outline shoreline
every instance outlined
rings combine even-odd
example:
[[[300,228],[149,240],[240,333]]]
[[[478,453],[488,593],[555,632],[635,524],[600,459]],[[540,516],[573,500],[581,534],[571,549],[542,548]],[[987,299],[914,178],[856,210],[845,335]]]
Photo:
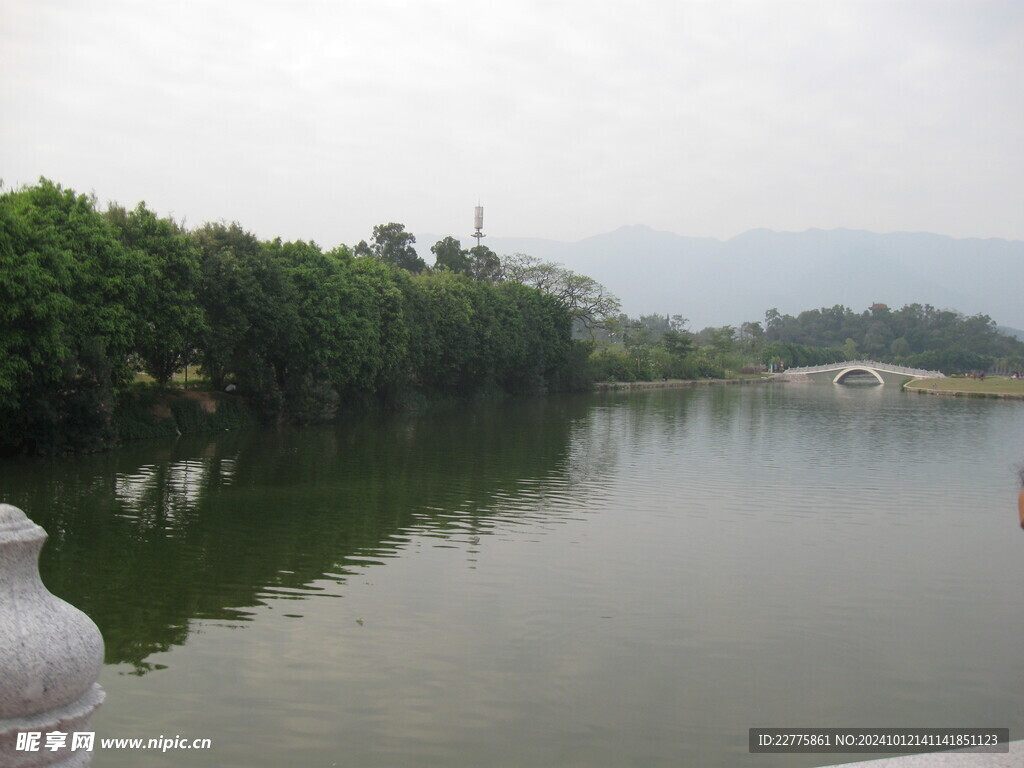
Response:
[[[671,388],[693,387],[723,385],[740,385],[769,383],[773,380],[767,377],[759,378],[704,379],[696,380],[678,380],[674,379],[658,381],[608,382],[598,382],[594,384],[593,392]]]
[[[972,382],[975,386],[983,383],[972,379],[960,380],[954,379],[930,380],[914,379],[903,386],[903,391],[912,392],[918,394],[951,397],[986,399],[1024,400],[1024,392],[1002,392],[982,389],[950,388],[940,388],[921,385],[925,381],[933,381],[954,384],[959,381]],[[1006,381],[997,379],[997,382]]]
[[[707,386],[729,386],[759,384],[786,380],[772,377],[753,378],[709,379],[618,382],[598,382],[594,384],[592,392],[629,391],[668,388],[689,388]],[[902,390],[918,394],[966,398],[1016,400],[1024,401],[1024,392],[1003,392],[981,389],[934,388],[922,384],[926,382],[940,382],[955,385],[957,381],[971,382],[970,386],[977,386],[984,383],[973,380],[947,379],[912,379],[902,386]],[[1005,380],[996,379],[992,382],[1000,382]]]

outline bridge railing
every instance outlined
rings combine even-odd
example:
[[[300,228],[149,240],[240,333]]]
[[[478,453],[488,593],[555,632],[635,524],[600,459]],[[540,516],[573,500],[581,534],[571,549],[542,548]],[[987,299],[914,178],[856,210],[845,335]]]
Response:
[[[870,368],[882,371],[890,372],[922,378],[934,378],[941,377],[945,375],[938,371],[911,368],[882,362],[866,360],[857,360],[814,366],[788,368],[784,373],[790,374],[811,373],[839,370],[847,368]]]

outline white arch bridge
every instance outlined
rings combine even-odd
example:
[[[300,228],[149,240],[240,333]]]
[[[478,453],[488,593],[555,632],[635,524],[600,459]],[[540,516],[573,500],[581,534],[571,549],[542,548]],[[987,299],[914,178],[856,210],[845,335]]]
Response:
[[[876,361],[858,360],[806,367],[795,367],[774,375],[782,379],[840,383],[852,376],[872,376],[881,384],[901,384],[908,378],[943,378],[944,374],[938,371],[910,368]]]

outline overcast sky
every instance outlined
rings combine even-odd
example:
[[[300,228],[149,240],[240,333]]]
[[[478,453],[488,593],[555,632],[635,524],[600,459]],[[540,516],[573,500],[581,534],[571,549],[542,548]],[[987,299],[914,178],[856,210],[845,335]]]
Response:
[[[452,233],[469,243],[474,204],[486,206],[485,233],[572,241],[634,223],[687,235],[728,238],[754,227],[799,231],[812,227],[928,231],[962,237],[1024,238],[1024,3],[980,0],[855,2],[551,0],[329,1],[0,0],[0,176],[8,188],[46,178],[130,207],[144,199],[151,208],[193,226],[209,220],[236,220],[262,238],[313,239],[327,247],[368,238],[374,224],[398,220],[414,233]]]

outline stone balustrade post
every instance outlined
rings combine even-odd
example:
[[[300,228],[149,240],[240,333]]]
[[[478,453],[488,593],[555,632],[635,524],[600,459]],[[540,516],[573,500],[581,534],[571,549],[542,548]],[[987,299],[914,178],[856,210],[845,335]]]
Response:
[[[93,752],[83,748],[73,749],[75,733],[90,733],[90,719],[106,695],[96,683],[103,665],[104,647],[101,634],[92,620],[78,609],[51,594],[41,582],[37,561],[47,533],[16,507],[0,503],[0,766],[7,768],[34,768],[38,766],[58,766],[62,768],[79,768],[90,765]],[[19,734],[41,734],[35,749],[23,749],[33,741],[22,735],[19,748]],[[55,733],[66,735],[59,749],[47,748],[60,742],[60,736],[46,736]]]

